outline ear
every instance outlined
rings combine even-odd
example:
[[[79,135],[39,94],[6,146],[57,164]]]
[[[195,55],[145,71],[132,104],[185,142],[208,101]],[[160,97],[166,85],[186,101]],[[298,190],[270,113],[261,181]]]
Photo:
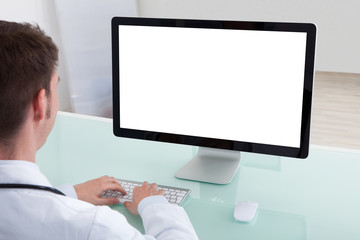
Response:
[[[47,99],[45,89],[40,89],[42,90],[39,90],[33,101],[32,107],[34,114],[34,120],[38,121],[43,120],[46,116],[46,109]]]

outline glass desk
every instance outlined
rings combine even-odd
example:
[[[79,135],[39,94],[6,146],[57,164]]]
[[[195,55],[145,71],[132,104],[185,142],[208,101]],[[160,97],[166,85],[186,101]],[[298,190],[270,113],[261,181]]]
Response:
[[[196,154],[197,147],[128,139],[115,137],[112,133],[112,120],[59,112],[55,126],[46,143],[37,155],[37,163],[53,185],[68,183],[76,184],[105,175],[132,180],[155,182],[159,184],[190,188],[192,192],[183,205],[189,216],[200,239],[250,239],[303,240],[360,239],[360,193],[359,189],[360,179],[360,151],[315,146],[311,146],[309,158],[303,160],[246,153],[242,153],[241,166],[231,184],[219,185],[188,181],[175,178],[175,172]],[[233,216],[234,207],[239,200],[250,200],[260,203],[256,219],[250,224],[236,222]],[[111,208],[123,213],[131,224],[143,232],[143,227],[140,217],[131,215],[121,204]]]

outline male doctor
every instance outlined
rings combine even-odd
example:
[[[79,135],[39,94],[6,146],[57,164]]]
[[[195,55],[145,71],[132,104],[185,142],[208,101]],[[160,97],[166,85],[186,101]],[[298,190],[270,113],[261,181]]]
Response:
[[[99,197],[100,193],[109,189],[114,189],[126,193],[116,179],[106,176],[81,184],[60,189],[53,188],[47,179],[40,171],[36,164],[35,157],[37,151],[45,142],[54,124],[58,107],[57,87],[59,80],[56,70],[58,55],[58,50],[51,38],[47,36],[37,27],[26,23],[22,24],[12,22],[0,21],[0,201],[0,239],[72,239],[198,239],[185,211],[181,207],[170,205],[162,195],[163,191],[157,191],[156,184],[148,185],[145,181],[142,186],[134,189],[134,202],[127,202],[123,205],[133,214],[141,214],[146,234],[144,235],[128,224],[124,216],[106,206],[95,206],[117,204],[118,199],[103,199]]]

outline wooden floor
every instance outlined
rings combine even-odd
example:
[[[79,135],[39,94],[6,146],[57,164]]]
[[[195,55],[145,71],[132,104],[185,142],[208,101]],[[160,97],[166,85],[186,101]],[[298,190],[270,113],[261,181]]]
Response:
[[[355,149],[360,150],[360,74],[335,73],[325,72],[317,72],[315,76],[312,119],[311,134],[311,144],[323,145],[330,146]]]

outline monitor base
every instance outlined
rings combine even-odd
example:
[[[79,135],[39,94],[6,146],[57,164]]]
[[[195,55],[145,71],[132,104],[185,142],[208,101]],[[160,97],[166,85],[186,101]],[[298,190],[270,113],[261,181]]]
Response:
[[[218,184],[227,184],[231,182],[236,172],[239,167],[240,159],[240,152],[236,151],[200,147],[196,156],[180,169],[176,172],[175,176],[178,178],[196,181],[206,182]]]

